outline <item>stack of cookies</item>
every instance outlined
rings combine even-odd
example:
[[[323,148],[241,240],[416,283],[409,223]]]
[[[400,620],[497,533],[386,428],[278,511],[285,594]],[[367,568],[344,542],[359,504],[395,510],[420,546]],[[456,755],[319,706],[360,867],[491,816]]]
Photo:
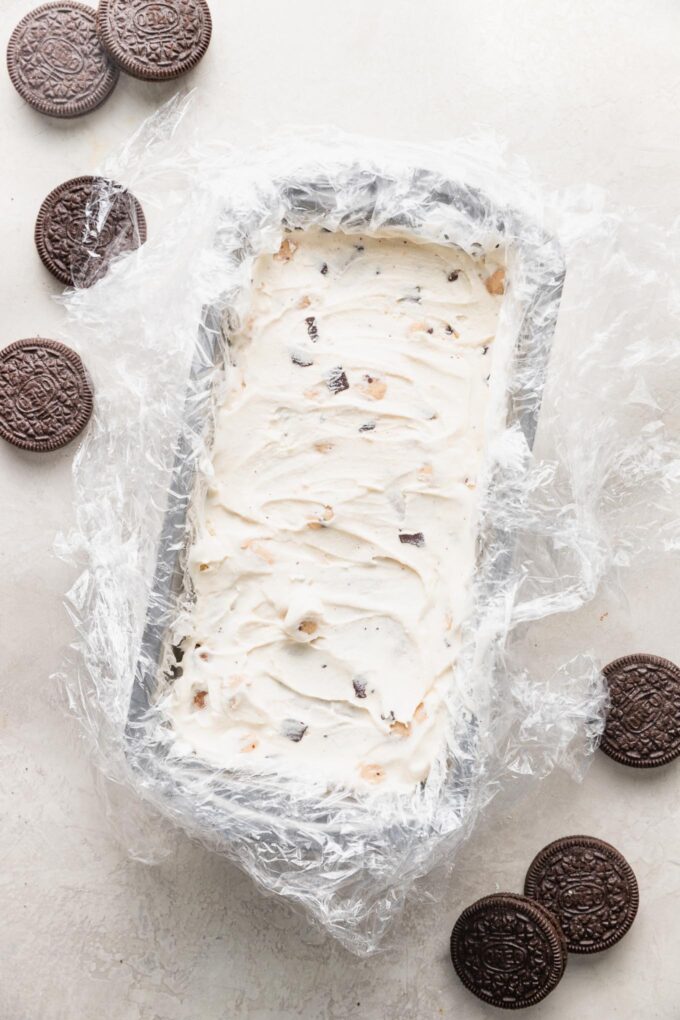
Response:
[[[639,898],[636,877],[624,857],[610,844],[594,837],[577,835],[555,840],[537,854],[526,873],[523,896],[504,892],[486,896],[464,909],[451,934],[451,956],[454,967],[463,984],[482,1000],[500,1008],[516,1009],[537,1004],[555,988],[565,972],[568,953],[587,954],[609,949],[629,930],[637,913]],[[600,749],[618,764],[639,769],[651,769],[668,765],[680,755],[680,670],[673,662],[653,654],[639,653],[618,658],[605,667],[603,672],[609,695],[609,710]]]
[[[501,1008],[517,1009],[534,1005],[543,999],[557,986],[566,969],[568,953],[589,954],[604,950],[617,943],[630,928],[637,913],[639,898],[636,877],[625,859],[612,845],[593,837],[579,835],[556,840],[537,854],[526,873],[523,894],[499,893],[484,897],[465,909],[456,922],[451,937],[451,956],[454,967],[463,984],[483,1001]]]
[[[179,77],[195,67],[207,51],[213,27],[206,0],[101,0],[97,10],[75,0],[60,0],[39,6],[24,17],[16,27],[9,41],[7,57],[9,74],[17,91],[27,103],[43,114],[63,118],[76,117],[90,112],[102,104],[112,92],[122,70],[133,77],[147,81],[162,81]]]

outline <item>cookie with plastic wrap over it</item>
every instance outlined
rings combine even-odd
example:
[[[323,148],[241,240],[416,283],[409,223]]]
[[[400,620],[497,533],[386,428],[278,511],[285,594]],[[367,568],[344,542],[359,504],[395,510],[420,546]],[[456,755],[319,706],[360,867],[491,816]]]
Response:
[[[668,660],[651,654],[639,653],[622,657],[610,663],[603,671],[610,698],[610,705],[600,748],[612,759],[622,764],[637,768],[652,768],[668,764],[680,755],[680,668]]]
[[[209,7],[205,0],[100,0],[97,16],[97,31],[102,45],[114,61],[127,73],[137,78],[150,81],[161,81],[178,77],[192,69],[204,56],[210,43],[212,23]]]
[[[90,176],[82,176],[64,182],[50,192],[41,205],[35,227],[35,241],[39,256],[47,269],[66,286],[90,287],[104,275],[113,259],[138,247],[145,242],[147,234],[146,222],[141,205],[128,190],[111,180]]]
[[[566,938],[569,952],[584,954],[599,952],[612,946],[624,936],[634,921],[639,905],[638,885],[632,869],[621,853],[608,843],[594,837],[578,835],[558,839],[539,852],[529,867],[525,881],[525,895],[535,899],[554,914]]]
[[[61,0],[39,6],[24,16],[13,31],[8,44],[7,61],[9,76],[17,92],[33,108],[46,115],[62,118],[72,118],[91,112],[106,100],[118,81],[119,71],[99,42],[95,24],[95,11],[90,7],[72,0]]]
[[[93,407],[93,391],[83,363],[78,354],[62,343],[50,339],[32,338],[19,340],[0,350],[0,437],[21,449],[38,452],[52,451],[68,444],[83,430],[90,418]]]
[[[537,1004],[554,990],[564,974],[567,962],[567,945],[557,921],[545,907],[523,896],[506,893],[497,893],[478,900],[463,911],[453,928],[450,945],[453,966],[464,986],[483,1001],[498,1008],[519,1009]]]

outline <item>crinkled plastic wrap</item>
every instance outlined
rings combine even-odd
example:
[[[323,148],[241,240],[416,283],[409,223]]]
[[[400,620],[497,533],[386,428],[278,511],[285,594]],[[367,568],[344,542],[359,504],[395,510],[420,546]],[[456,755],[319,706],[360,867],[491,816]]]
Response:
[[[564,196],[542,196],[523,167],[507,162],[495,144],[483,141],[409,147],[328,133],[289,133],[251,152],[187,139],[184,98],[161,109],[101,172],[131,188],[148,212],[149,240],[138,252],[120,259],[96,286],[66,294],[72,341],[82,353],[97,389],[94,419],[74,460],[76,531],[63,540],[63,550],[84,565],[68,599],[79,637],[62,677],[71,709],[79,717],[97,765],[109,782],[109,803],[133,855],[155,861],[167,850],[167,819],[246,869],[261,886],[302,906],[349,949],[362,955],[375,949],[415,881],[439,865],[450,867],[480,812],[502,786],[546,775],[558,765],[581,775],[601,731],[605,699],[597,665],[585,649],[550,677],[535,673],[514,640],[533,620],[577,609],[593,597],[604,574],[647,548],[678,548],[672,505],[680,461],[658,415],[651,374],[679,355],[671,330],[679,307],[674,249],[632,219],[605,211],[600,193],[587,190]],[[349,233],[390,234],[456,246],[473,255],[501,243],[507,251],[508,288],[498,330],[515,351],[507,392],[507,427],[491,444],[481,511],[474,603],[447,708],[446,747],[427,781],[409,795],[324,792],[289,778],[222,771],[168,754],[168,726],[155,704],[193,597],[183,569],[193,513],[203,487],[216,401],[224,388],[226,340],[248,312],[251,263],[259,254],[278,250],[285,229],[311,226]],[[623,515],[623,506],[645,511]]]

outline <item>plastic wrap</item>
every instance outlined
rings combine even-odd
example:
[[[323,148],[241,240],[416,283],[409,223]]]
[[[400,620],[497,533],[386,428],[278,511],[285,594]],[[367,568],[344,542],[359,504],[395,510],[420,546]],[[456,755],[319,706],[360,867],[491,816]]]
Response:
[[[679,354],[672,331],[679,304],[674,248],[629,217],[605,210],[601,194],[587,190],[563,196],[541,195],[524,167],[508,162],[495,144],[482,141],[411,147],[332,134],[292,132],[248,153],[190,138],[182,119],[188,101],[178,98],[159,111],[100,172],[130,188],[146,209],[150,238],[142,249],[117,261],[97,285],[65,295],[73,342],[87,363],[96,388],[95,415],[74,462],[76,527],[62,542],[62,552],[83,564],[68,601],[79,638],[60,678],[98,768],[108,781],[110,810],[128,847],[137,858],[153,862],[168,851],[168,820],[238,863],[264,888],[302,905],[320,924],[356,954],[374,951],[415,881],[439,865],[450,867],[480,812],[504,784],[522,784],[562,765],[580,777],[601,731],[605,698],[597,664],[585,649],[550,677],[534,674],[516,639],[533,620],[576,610],[593,597],[605,573],[648,548],[677,549],[678,536],[672,508],[680,471],[680,458],[658,415],[653,375]],[[498,328],[517,351],[508,381],[508,425],[491,446],[482,506],[474,605],[448,706],[447,749],[426,783],[408,796],[325,791],[277,776],[229,774],[167,755],[167,725],[154,704],[192,597],[183,570],[193,506],[204,484],[212,414],[225,380],[224,341],[247,313],[252,259],[279,248],[285,228],[311,224],[350,233],[393,233],[478,251],[505,244],[510,282]]]

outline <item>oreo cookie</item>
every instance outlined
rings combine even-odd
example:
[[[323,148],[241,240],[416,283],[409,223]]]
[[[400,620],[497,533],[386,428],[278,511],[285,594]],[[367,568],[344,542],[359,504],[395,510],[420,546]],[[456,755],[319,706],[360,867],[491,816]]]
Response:
[[[178,77],[192,69],[204,56],[210,41],[212,29],[210,10],[205,0],[100,0],[96,19],[97,31],[101,44],[110,56],[124,71],[137,78],[149,81],[161,81]]]
[[[89,287],[104,275],[113,259],[140,246],[146,239],[146,221],[141,206],[131,193],[115,182],[102,178],[83,176],[66,181],[53,190],[42,203],[35,226],[35,241],[40,258],[47,269],[66,286]]]
[[[93,407],[93,391],[82,361],[76,352],[63,344],[49,339],[32,338],[19,340],[0,350],[0,437],[22,449],[39,452],[55,450],[69,443],[83,430],[91,415]]]
[[[668,764],[680,755],[680,669],[670,661],[651,654],[632,654],[613,661],[603,671],[610,698],[610,706],[600,747],[609,757],[622,764],[638,768],[651,768]]]
[[[525,895],[536,900],[554,915],[566,938],[569,951],[580,954],[597,953],[617,943],[633,924],[639,904],[639,896],[636,878],[625,858],[610,844],[590,836],[571,836],[556,840],[538,853],[529,867],[525,881]]]
[[[458,919],[452,931],[450,948],[453,965],[462,983],[482,1001],[500,1008],[517,1009],[534,1005],[546,997],[557,985],[563,976],[567,962],[567,946],[556,920],[543,905],[519,895],[500,893],[484,897],[465,909]]]
[[[119,70],[100,44],[96,31],[95,12],[92,8],[72,0],[60,0],[37,7],[27,14],[18,24],[10,37],[7,53],[7,65],[10,78],[19,95],[37,111],[53,117],[68,118],[80,116],[94,110],[110,95],[119,77]]]

